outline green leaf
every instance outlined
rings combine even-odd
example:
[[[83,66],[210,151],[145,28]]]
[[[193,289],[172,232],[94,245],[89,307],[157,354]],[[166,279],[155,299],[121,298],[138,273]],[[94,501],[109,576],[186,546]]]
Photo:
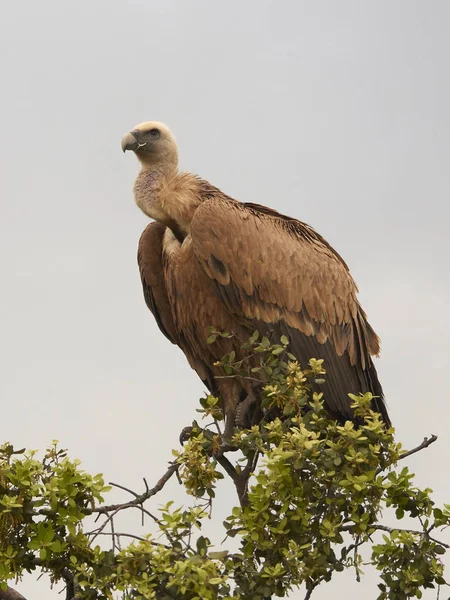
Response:
[[[226,558],[228,556],[229,552],[227,551],[218,551],[214,552],[210,552],[209,554],[209,558],[218,560],[222,560]]]
[[[270,342],[268,338],[264,336],[261,341],[261,345],[266,349],[270,347]]]
[[[253,345],[258,339],[259,337],[259,331],[257,330],[255,330],[249,339],[249,343]]]

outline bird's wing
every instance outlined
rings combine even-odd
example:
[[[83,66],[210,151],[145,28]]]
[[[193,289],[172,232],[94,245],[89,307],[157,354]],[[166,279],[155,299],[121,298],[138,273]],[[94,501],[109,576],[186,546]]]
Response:
[[[174,344],[178,344],[178,338],[173,318],[171,307],[168,298],[165,283],[162,250],[163,239],[166,227],[158,222],[152,222],[146,228],[140,237],[138,249],[138,262],[143,288],[144,297],[148,307],[153,314],[158,325],[163,334]]]
[[[153,314],[158,325],[163,334],[174,344],[178,345],[186,356],[190,365],[197,373],[204,384],[212,393],[216,393],[216,388],[210,366],[193,352],[183,332],[178,330],[174,321],[171,303],[167,292],[165,271],[168,266],[164,264],[165,258],[163,240],[167,227],[157,222],[152,222],[146,228],[139,239],[138,254],[138,262],[145,300],[148,307]]]
[[[356,298],[357,289],[345,263],[326,241],[309,226],[260,205],[239,203],[224,196],[209,194],[207,198],[198,208],[191,223],[191,235],[196,255],[209,277],[213,280],[217,293],[227,308],[237,319],[273,332],[274,337],[285,333],[289,335],[292,351],[303,365],[311,358],[324,358],[327,372],[327,380],[324,395],[330,411],[346,417],[352,416],[347,394],[369,391],[381,396],[382,392],[370,355],[379,353],[379,342]],[[374,407],[388,417],[381,398]]]

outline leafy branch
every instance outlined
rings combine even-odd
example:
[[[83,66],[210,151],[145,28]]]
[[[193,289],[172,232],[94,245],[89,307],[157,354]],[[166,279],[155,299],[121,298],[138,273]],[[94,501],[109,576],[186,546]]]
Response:
[[[201,400],[200,414],[208,421],[202,426],[195,422],[182,432],[184,445],[152,488],[145,479],[142,493],[116,483],[106,486],[101,475],[90,476],[54,442],[40,460],[34,452],[16,451],[10,443],[0,447],[0,600],[24,598],[6,584],[36,569],[50,574],[52,583],[64,583],[67,598],[110,599],[117,590],[126,598],[260,600],[284,596],[303,584],[308,599],[317,587],[342,570],[353,569],[359,581],[364,564],[380,571],[379,600],[400,600],[421,596],[424,589],[446,585],[442,557],[450,545],[439,538],[450,523],[450,506],[436,507],[429,489],[418,489],[407,466],[398,469],[399,462],[427,448],[438,439],[433,435],[406,452],[394,439],[393,430],[386,430],[379,415],[371,410],[371,395],[350,396],[361,425],[335,423],[325,412],[322,395],[312,390],[326,375],[322,361],[313,359],[303,368],[289,352],[287,338],[275,345],[255,333],[245,345],[246,356],[238,360],[230,353],[220,364],[226,377],[250,377],[259,383],[262,420],[249,429],[236,430],[231,443],[224,444],[221,428],[223,417],[220,399],[209,395]],[[217,546],[200,532],[204,521],[210,518],[218,480],[228,476],[235,486],[240,500],[224,523],[225,545]],[[191,507],[177,508],[170,502],[154,511],[149,504],[173,476],[195,500]],[[154,533],[127,532],[117,528],[116,518],[123,510],[140,510],[143,528],[150,519]],[[390,508],[399,522],[407,515],[416,521],[417,527],[403,528],[382,523],[384,509]],[[104,496],[113,486],[130,495],[123,503],[105,503]],[[225,549],[229,537],[238,539],[238,551]],[[371,559],[363,563],[362,550],[371,547]]]

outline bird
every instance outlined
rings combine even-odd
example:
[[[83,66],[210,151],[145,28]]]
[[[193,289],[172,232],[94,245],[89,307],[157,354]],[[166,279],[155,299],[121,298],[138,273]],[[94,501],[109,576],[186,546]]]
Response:
[[[236,377],[225,377],[216,362],[232,350],[238,358],[242,355],[241,340],[247,340],[255,330],[277,342],[284,334],[289,338],[290,351],[304,367],[311,358],[323,359],[327,377],[320,387],[329,416],[340,422],[356,421],[349,394],[373,393],[372,409],[380,414],[387,428],[391,425],[381,386],[372,358],[380,353],[380,342],[357,298],[358,289],[346,263],[324,238],[309,225],[262,205],[237,201],[199,176],[178,170],[178,145],[170,129],[159,121],[148,121],[137,125],[122,137],[121,150],[134,152],[140,164],[140,170],[134,183],[134,198],[138,207],[152,220],[141,234],[138,247],[138,262],[145,301],[163,334],[183,351],[190,365],[211,393],[220,397],[225,418],[224,438],[230,439],[235,426],[247,425],[251,409],[258,401],[254,382]],[[233,334],[229,337],[218,336],[214,344],[206,343],[212,327]]]

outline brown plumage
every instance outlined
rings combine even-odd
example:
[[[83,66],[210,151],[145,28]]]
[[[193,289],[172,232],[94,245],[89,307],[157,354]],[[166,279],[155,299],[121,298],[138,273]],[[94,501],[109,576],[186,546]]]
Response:
[[[321,387],[329,414],[341,420],[354,418],[347,393],[373,392],[373,408],[381,413],[386,424],[390,424],[381,388],[371,356],[379,353],[379,341],[356,297],[357,288],[344,261],[328,243],[308,225],[263,206],[235,201],[207,182],[193,175],[179,172],[177,146],[169,129],[161,123],[150,122],[139,125],[122,139],[122,149],[136,152],[142,167],[134,186],[135,201],[144,213],[156,220],[144,230],[139,243],[138,259],[146,303],[166,337],[182,349],[190,364],[211,391],[222,396],[229,434],[235,422],[236,408],[254,403],[255,393],[249,383],[217,378],[219,372],[213,363],[233,349],[239,357],[240,345],[235,339],[221,339],[211,346],[206,343],[209,326],[233,332],[241,339],[247,339],[256,328],[276,342],[284,334],[289,337],[291,351],[304,366],[310,358],[324,358],[327,380]]]

